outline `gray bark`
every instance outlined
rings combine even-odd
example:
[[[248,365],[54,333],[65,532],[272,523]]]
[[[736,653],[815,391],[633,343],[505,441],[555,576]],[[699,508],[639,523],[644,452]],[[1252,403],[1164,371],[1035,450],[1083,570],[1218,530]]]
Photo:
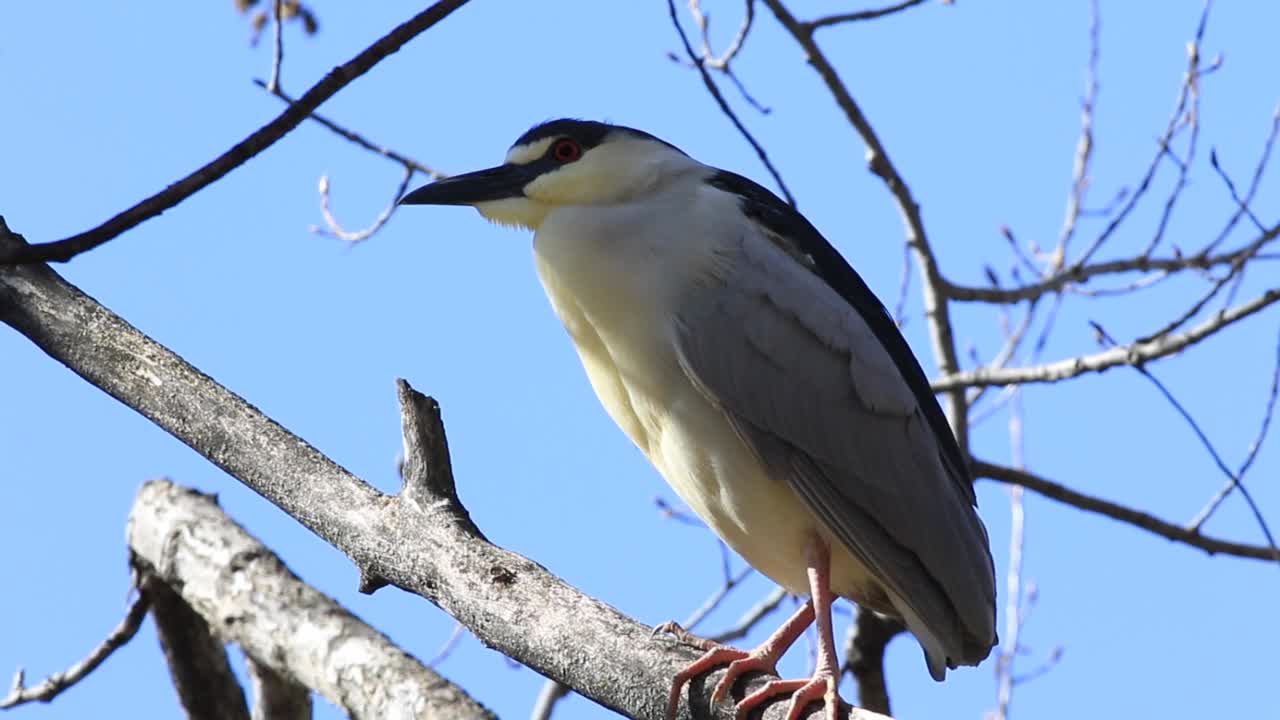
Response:
[[[161,579],[144,572],[140,588],[149,600],[159,640],[173,683],[187,720],[250,720],[243,689],[233,673],[222,641],[215,637],[207,621]]]
[[[0,267],[0,318],[80,376],[140,413],[269,500],[354,561],[368,590],[388,583],[427,598],[464,624],[485,644],[625,716],[660,719],[672,676],[698,656],[695,650],[652,635],[649,628],[569,586],[536,563],[486,542],[454,498],[430,487],[388,496],[356,477],[43,266]],[[709,707],[709,697],[722,669],[691,683],[681,708],[680,718],[731,718],[734,710],[727,704]],[[417,406],[428,402],[402,382],[401,391],[406,423],[406,448],[431,445],[422,435]],[[0,248],[22,241],[0,223]],[[782,718],[786,703],[776,702],[763,713],[766,720]],[[440,465],[445,459],[438,453],[415,460],[424,466]],[[756,677],[734,695],[762,686],[766,678]],[[851,716],[873,717],[856,711]]]
[[[149,574],[179,591],[183,601],[215,628],[222,641],[234,642],[258,665],[265,666],[282,679],[311,688],[353,718],[408,719],[446,718],[491,720],[495,717],[464,692],[399,649],[387,637],[358,619],[329,597],[299,580],[274,554],[223,513],[212,498],[162,479],[145,483],[136,500],[129,519],[128,542],[138,564]],[[276,717],[296,717],[297,709]],[[296,708],[296,699],[283,694]]]

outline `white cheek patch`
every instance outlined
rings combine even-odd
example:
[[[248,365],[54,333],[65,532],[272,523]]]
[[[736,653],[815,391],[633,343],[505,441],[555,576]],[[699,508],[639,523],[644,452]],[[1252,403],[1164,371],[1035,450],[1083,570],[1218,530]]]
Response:
[[[520,145],[512,148],[508,153],[505,160],[507,164],[525,165],[544,156],[550,146],[557,138],[547,137],[536,141],[530,144]]]

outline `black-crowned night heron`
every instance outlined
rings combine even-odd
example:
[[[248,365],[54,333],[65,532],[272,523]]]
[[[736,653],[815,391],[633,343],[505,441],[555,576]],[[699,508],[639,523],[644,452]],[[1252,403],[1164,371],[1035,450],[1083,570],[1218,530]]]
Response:
[[[917,361],[886,310],[855,271],[800,213],[747,178],[699,163],[675,147],[641,131],[602,123],[564,119],[538,125],[518,138],[499,167],[449,178],[407,193],[402,204],[471,205],[492,222],[532,229],[538,274],[605,408],[693,511],[747,562],[791,592],[811,598],[779,631],[751,653],[717,645],[675,678],[667,711],[673,716],[687,680],[726,662],[731,667],[714,694],[721,701],[744,671],[774,671],[777,660],[816,618],[819,637],[817,668],[812,679],[774,682],[738,703],[739,718],[774,696],[792,692],[792,717],[813,701],[824,702],[829,718],[837,717],[839,672],[831,626],[831,603],[837,595],[903,620],[923,647],[930,673],[940,681],[948,668],[982,662],[996,642],[994,574],[986,530],[978,516],[966,461]]]

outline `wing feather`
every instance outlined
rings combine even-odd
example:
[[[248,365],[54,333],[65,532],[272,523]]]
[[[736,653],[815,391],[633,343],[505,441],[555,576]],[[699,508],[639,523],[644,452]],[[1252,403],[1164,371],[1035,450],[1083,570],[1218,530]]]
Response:
[[[904,607],[899,608],[926,649],[936,678],[944,666],[981,661],[994,643],[994,574],[986,532],[974,509],[971,484],[946,457],[947,452],[903,372],[860,312],[753,223],[723,264],[725,274],[699,288],[685,301],[677,322],[677,344],[685,374],[719,407],[759,456],[787,480],[813,511]]]

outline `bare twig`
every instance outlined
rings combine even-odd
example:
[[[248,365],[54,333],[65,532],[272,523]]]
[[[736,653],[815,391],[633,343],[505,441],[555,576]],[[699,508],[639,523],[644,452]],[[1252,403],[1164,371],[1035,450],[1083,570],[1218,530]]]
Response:
[[[54,242],[8,247],[0,250],[0,265],[42,262],[64,262],[81,253],[103,244],[145,221],[162,213],[221,178],[282,138],[302,122],[325,101],[411,40],[465,4],[468,0],[440,0],[376,41],[345,64],[336,67],[273,120],[207,164],[152,196],[123,211],[96,228]]]
[[[1086,265],[1092,257],[1114,234],[1128,217],[1148,190],[1162,160],[1173,156],[1167,151],[1174,137],[1185,124],[1185,115],[1187,103],[1192,94],[1198,92],[1198,81],[1201,76],[1213,68],[1201,68],[1198,48],[1201,47],[1212,3],[1207,1],[1201,14],[1193,40],[1189,46],[1188,67],[1180,87],[1174,110],[1164,132],[1157,141],[1157,149],[1138,187],[1130,193],[1124,205],[1075,262],[1077,266]]]
[[[724,98],[707,69],[703,58],[696,54],[679,20],[678,14],[673,0],[667,0],[671,21],[681,40],[689,60],[698,70],[708,91],[723,112],[752,147],[762,163],[774,179],[786,200],[794,207],[797,203],[763,147],[754,137],[737,116]]]
[[[1276,357],[1269,391],[1262,420],[1257,434],[1247,449],[1246,456],[1236,471],[1234,477],[1230,478],[1188,525],[1189,530],[1198,531],[1226,498],[1239,484],[1252,466],[1269,431],[1280,392],[1280,337],[1277,338]]]
[[[742,617],[729,628],[711,637],[714,642],[723,643],[728,643],[746,636],[759,622],[777,609],[788,594],[785,589],[779,586],[772,591],[744,613]]]
[[[926,0],[902,0],[901,2],[881,8],[848,13],[830,15],[807,22],[801,26],[811,32],[819,28],[841,24],[876,19],[903,11],[921,4]]]
[[[1212,252],[1227,238],[1243,216],[1255,196],[1263,175],[1268,165],[1277,136],[1280,132],[1280,103],[1272,113],[1272,121],[1254,169],[1250,184],[1243,201],[1239,202],[1237,209],[1229,219],[1215,240],[1203,249],[1200,254],[1207,254]]]
[[[1245,198],[1240,196],[1232,180],[1220,163],[1216,149],[1210,149],[1210,164],[1212,168],[1224,183],[1237,207],[1237,216],[1241,213],[1248,217],[1255,227],[1261,232],[1265,232],[1265,226],[1252,211],[1250,204],[1254,192],[1256,192],[1257,182],[1260,178],[1256,172],[1248,194]],[[1264,149],[1263,158],[1264,162],[1274,137],[1274,130],[1268,138],[1267,145]],[[1261,168],[1263,163],[1259,163],[1257,167]]]
[[[737,574],[726,578],[720,587],[697,609],[680,625],[686,630],[692,632],[713,610],[717,608],[727,595],[753,573],[753,568],[746,566]]]
[[[543,685],[530,716],[530,720],[550,720],[556,705],[560,700],[566,697],[572,692],[570,688],[553,680],[547,680]]]
[[[35,701],[47,703],[91,673],[114,652],[132,639],[144,620],[150,607],[148,599],[140,594],[131,604],[120,624],[86,657],[64,671],[52,674],[36,685],[24,688],[24,673],[20,668],[16,673],[9,694],[0,700],[0,710]]]
[[[332,132],[364,149],[392,160],[407,168],[410,168],[435,180],[446,178],[448,174],[439,171],[401,153],[374,142],[318,113],[312,113],[307,117]],[[296,103],[294,99],[282,91],[278,90],[270,94],[289,104]],[[252,82],[267,91],[267,84],[258,78]]]
[[[1160,519],[1148,513],[1084,494],[1030,472],[975,459],[970,463],[974,476],[1022,486],[1042,496],[1088,512],[1102,515],[1137,527],[1170,540],[1198,548],[1209,554],[1221,554],[1270,561],[1275,561],[1272,549],[1265,546],[1234,542],[1208,536]]]
[[[1186,422],[1211,457],[1217,467],[1228,479],[1245,500],[1269,546],[1275,559],[1280,563],[1280,550],[1260,509],[1250,493],[1242,483],[1239,475],[1232,472],[1198,423],[1181,402],[1177,400],[1168,387],[1141,364],[1136,364],[1132,367],[1150,381]],[[1091,322],[1092,326],[1105,342],[1115,346],[1115,340],[1097,322]]]
[[[703,62],[708,67],[729,73],[729,65],[742,49],[746,39],[753,25],[755,13],[755,0],[745,0],[744,17],[735,36],[722,55],[716,56],[711,48],[709,33],[709,16],[702,11],[700,0],[689,0],[689,10],[700,30],[703,44],[702,51]]]
[[[1081,128],[1073,165],[1073,175],[1071,189],[1069,193],[1066,213],[1059,235],[1058,244],[1047,269],[1051,272],[1058,272],[1065,262],[1070,242],[1075,233],[1090,184],[1089,168],[1094,145],[1093,134],[1094,117],[1098,88],[1098,68],[1100,44],[1100,13],[1098,0],[1090,0],[1089,55],[1086,67],[1086,88],[1081,104]]]
[[[868,709],[888,715],[892,710],[884,670],[884,657],[889,641],[906,630],[901,621],[878,614],[858,605],[854,622],[850,625],[845,646],[845,660],[842,670],[851,673],[857,688],[859,705]]]
[[[282,14],[285,0],[273,0],[273,29],[274,37],[272,66],[269,80],[267,86],[268,91],[274,93],[280,90],[280,81],[283,58],[283,21]]]
[[[1009,717],[1014,688],[1048,671],[1061,658],[1061,648],[1055,648],[1046,661],[1034,673],[1018,674],[1015,669],[1018,657],[1026,651],[1021,639],[1037,596],[1034,584],[1024,582],[1024,561],[1026,542],[1026,523],[1024,487],[1012,484],[1009,489],[1010,501],[1010,526],[1009,557],[1006,580],[1006,606],[1005,629],[995,668],[997,683],[997,707],[992,716],[995,720],[1005,720]],[[1009,420],[1009,433],[1012,461],[1015,468],[1025,468],[1025,429],[1020,390],[1015,389]]]
[[[903,250],[903,263],[897,298],[894,307],[893,317],[896,325],[900,328],[904,327],[906,323],[905,311],[910,286],[912,262],[912,255],[911,248],[904,243]]]
[[[450,634],[445,641],[433,656],[424,663],[428,667],[434,667],[448,658],[456,648],[458,644],[467,632],[466,628],[462,623],[455,622],[454,627]]]
[[[912,248],[921,271],[923,307],[939,369],[943,375],[950,375],[958,371],[960,367],[947,300],[944,289],[947,285],[926,234],[919,206],[902,176],[893,163],[869,121],[841,78],[814,40],[814,30],[797,20],[780,0],[764,0],[779,21],[805,52],[809,63],[819,75],[850,123],[866,146],[866,160],[870,171],[883,181],[898,205],[906,231],[907,244]],[[950,420],[961,450],[968,449],[967,408],[964,389],[956,387],[947,392]]]
[[[398,201],[405,193],[415,173],[413,168],[406,166],[401,180],[388,204],[369,226],[358,231],[349,231],[344,229],[333,215],[330,206],[330,183],[327,175],[322,175],[319,184],[319,188],[321,211],[326,227],[311,226],[311,231],[318,234],[332,236],[352,244],[366,240],[382,229],[399,207]]]
[[[959,388],[1019,384],[1056,382],[1092,372],[1101,372],[1116,366],[1137,366],[1175,354],[1234,324],[1264,309],[1280,300],[1280,287],[1267,290],[1252,300],[1215,315],[1199,325],[1181,334],[1160,336],[1151,340],[1113,348],[1096,353],[1030,367],[995,369],[981,368],[942,377],[933,382],[933,389],[938,392]]]
[[[1010,288],[976,286],[946,285],[945,292],[949,298],[959,301],[1005,304],[1036,299],[1050,293],[1065,289],[1076,283],[1084,283],[1097,276],[1137,272],[1161,272],[1170,274],[1192,269],[1201,270],[1232,264],[1261,257],[1261,250],[1280,236],[1280,224],[1268,229],[1248,244],[1233,251],[1213,255],[1205,254],[1186,255],[1178,254],[1166,258],[1131,257],[1085,265],[1068,266],[1060,272],[1036,282]]]

